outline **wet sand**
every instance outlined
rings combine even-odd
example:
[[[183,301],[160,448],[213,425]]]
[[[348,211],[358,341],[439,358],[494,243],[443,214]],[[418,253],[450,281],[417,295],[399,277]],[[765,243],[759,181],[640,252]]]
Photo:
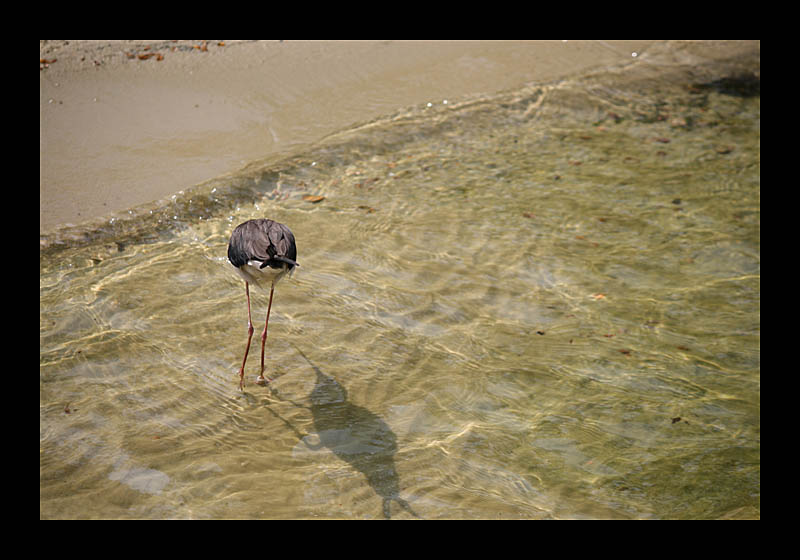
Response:
[[[459,42],[445,41],[259,41],[143,40],[139,41],[40,41],[40,234],[68,224],[77,224],[167,197],[183,189],[238,170],[250,162],[291,152],[338,130],[412,105],[443,102],[517,87],[526,83],[551,81],[594,68],[627,62],[655,41],[523,41]]]

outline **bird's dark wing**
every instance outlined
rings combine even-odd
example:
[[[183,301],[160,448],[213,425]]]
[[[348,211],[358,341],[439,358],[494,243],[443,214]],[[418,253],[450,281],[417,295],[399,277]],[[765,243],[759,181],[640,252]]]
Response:
[[[269,255],[272,257],[278,256],[287,258],[294,262],[296,259],[296,246],[295,239],[290,229],[284,225],[270,220],[270,224],[267,227],[267,232],[272,250]]]
[[[231,237],[228,249],[228,258],[233,265],[239,267],[245,264],[250,260],[262,261],[262,268],[266,266],[280,267],[285,263],[292,267],[299,266],[296,262],[296,246],[294,236],[287,226],[268,219],[249,220],[241,224],[235,229]]]

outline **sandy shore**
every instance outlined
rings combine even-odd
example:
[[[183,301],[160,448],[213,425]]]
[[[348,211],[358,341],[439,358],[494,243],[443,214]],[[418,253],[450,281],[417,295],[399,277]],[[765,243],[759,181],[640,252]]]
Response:
[[[549,81],[593,68],[629,61],[634,53],[648,48],[654,41],[506,41],[477,42],[385,41],[330,42],[186,40],[136,41],[40,41],[40,233],[68,223],[76,224],[159,199],[203,181],[240,169],[249,162],[301,147],[339,129],[412,105],[498,91],[537,81]]]

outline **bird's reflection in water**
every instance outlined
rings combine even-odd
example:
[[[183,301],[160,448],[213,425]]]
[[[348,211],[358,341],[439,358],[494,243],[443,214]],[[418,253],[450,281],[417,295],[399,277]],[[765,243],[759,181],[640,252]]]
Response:
[[[383,514],[387,519],[391,517],[391,501],[395,502],[415,517],[420,517],[400,495],[399,480],[394,461],[394,456],[397,450],[396,436],[384,420],[365,408],[349,402],[345,388],[332,377],[323,373],[300,349],[296,348],[316,373],[316,382],[310,396],[311,404],[309,408],[319,440],[318,444],[311,444],[304,438],[306,444],[310,449],[328,448],[338,457],[366,476],[368,483],[383,500]]]

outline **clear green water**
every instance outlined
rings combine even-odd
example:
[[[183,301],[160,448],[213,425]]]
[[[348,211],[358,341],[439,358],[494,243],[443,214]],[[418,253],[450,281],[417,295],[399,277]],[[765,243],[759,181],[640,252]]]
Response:
[[[428,108],[416,108],[332,137],[289,160],[262,164],[141,212],[146,218],[68,237],[40,253],[40,518],[612,518],[695,519],[760,516],[760,96],[716,79],[757,66],[757,58],[713,68],[650,64],[600,71],[563,82]],[[255,386],[259,348],[250,351],[246,393],[239,392],[237,372],[246,340],[247,315],[243,284],[226,261],[226,240],[238,222],[268,216],[293,228],[301,269],[276,289],[268,339],[269,388]],[[268,294],[253,292],[254,323],[263,321]],[[307,193],[326,197],[316,204],[302,199]]]

